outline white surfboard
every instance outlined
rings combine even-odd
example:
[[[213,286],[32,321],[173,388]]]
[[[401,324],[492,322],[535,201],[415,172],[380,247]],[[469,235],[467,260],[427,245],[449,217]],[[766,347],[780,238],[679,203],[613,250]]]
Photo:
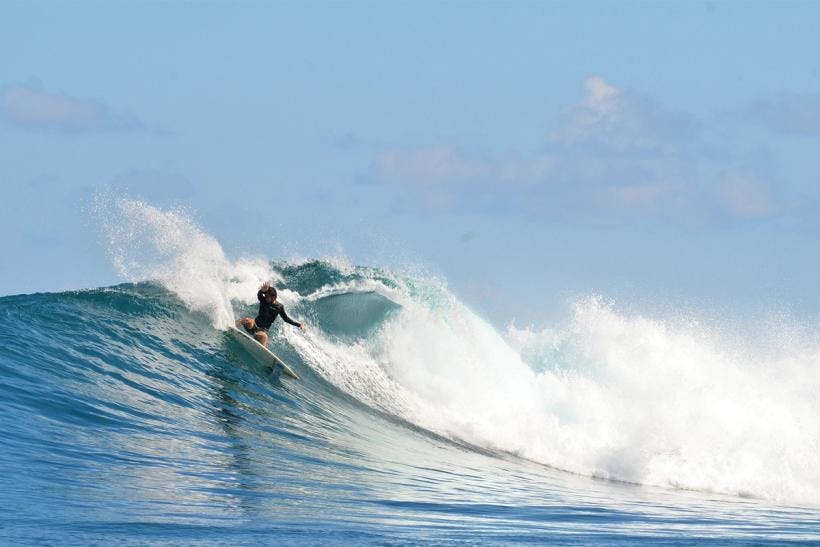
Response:
[[[299,379],[298,375],[283,361],[271,351],[262,345],[252,337],[233,326],[228,326],[228,333],[259,361],[275,368],[281,368],[281,373],[293,379]]]

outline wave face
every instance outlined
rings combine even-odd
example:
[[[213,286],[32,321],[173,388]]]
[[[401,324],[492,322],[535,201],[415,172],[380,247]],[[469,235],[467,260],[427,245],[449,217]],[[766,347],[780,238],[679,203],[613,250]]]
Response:
[[[7,510],[0,537],[12,542],[70,539],[83,544],[124,540],[147,542],[302,542],[465,541],[532,541],[551,533],[570,542],[629,543],[701,536],[778,541],[817,539],[820,474],[816,461],[820,439],[818,346],[793,333],[758,353],[697,323],[673,323],[620,313],[594,298],[578,301],[568,322],[552,329],[499,331],[458,300],[440,280],[329,261],[276,262],[227,259],[218,243],[180,211],[161,211],[140,202],[122,201],[109,214],[106,235],[115,263],[126,278],[155,280],[93,290],[0,298],[0,396],[3,400],[0,502]],[[297,382],[274,380],[223,332],[234,316],[255,314],[255,288],[263,280],[274,279],[290,315],[308,322],[305,334],[278,321],[272,330],[272,348],[303,377]]]

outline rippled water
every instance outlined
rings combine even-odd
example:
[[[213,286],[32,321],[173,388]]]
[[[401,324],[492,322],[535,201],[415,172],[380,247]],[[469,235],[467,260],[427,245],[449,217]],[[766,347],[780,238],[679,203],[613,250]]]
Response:
[[[0,417],[2,475],[0,541],[6,543],[52,542],[62,544],[158,543],[255,544],[261,543],[526,542],[621,544],[693,541],[778,543],[817,540],[820,521],[816,507],[594,479],[524,460],[512,454],[436,434],[358,400],[322,377],[280,333],[276,348],[303,378],[299,381],[276,380],[202,314],[194,312],[158,285],[142,284],[82,292],[0,298],[0,390],[5,410]],[[297,313],[310,314],[309,305],[294,308]]]

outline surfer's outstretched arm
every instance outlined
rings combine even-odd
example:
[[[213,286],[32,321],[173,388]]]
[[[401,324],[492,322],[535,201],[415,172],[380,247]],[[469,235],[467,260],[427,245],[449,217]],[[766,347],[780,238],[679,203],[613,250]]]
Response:
[[[296,321],[289,317],[286,312],[283,305],[280,309],[280,314],[283,320],[288,323],[292,325],[296,326],[303,330],[305,329],[304,324]]]

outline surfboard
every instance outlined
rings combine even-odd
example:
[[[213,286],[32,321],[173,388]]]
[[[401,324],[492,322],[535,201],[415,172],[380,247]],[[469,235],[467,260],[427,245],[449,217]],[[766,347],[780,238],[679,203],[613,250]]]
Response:
[[[262,345],[252,337],[233,326],[229,326],[228,333],[238,342],[255,358],[262,363],[273,367],[275,372],[278,368],[281,373],[293,379],[299,379],[298,375],[283,361],[271,351]]]

